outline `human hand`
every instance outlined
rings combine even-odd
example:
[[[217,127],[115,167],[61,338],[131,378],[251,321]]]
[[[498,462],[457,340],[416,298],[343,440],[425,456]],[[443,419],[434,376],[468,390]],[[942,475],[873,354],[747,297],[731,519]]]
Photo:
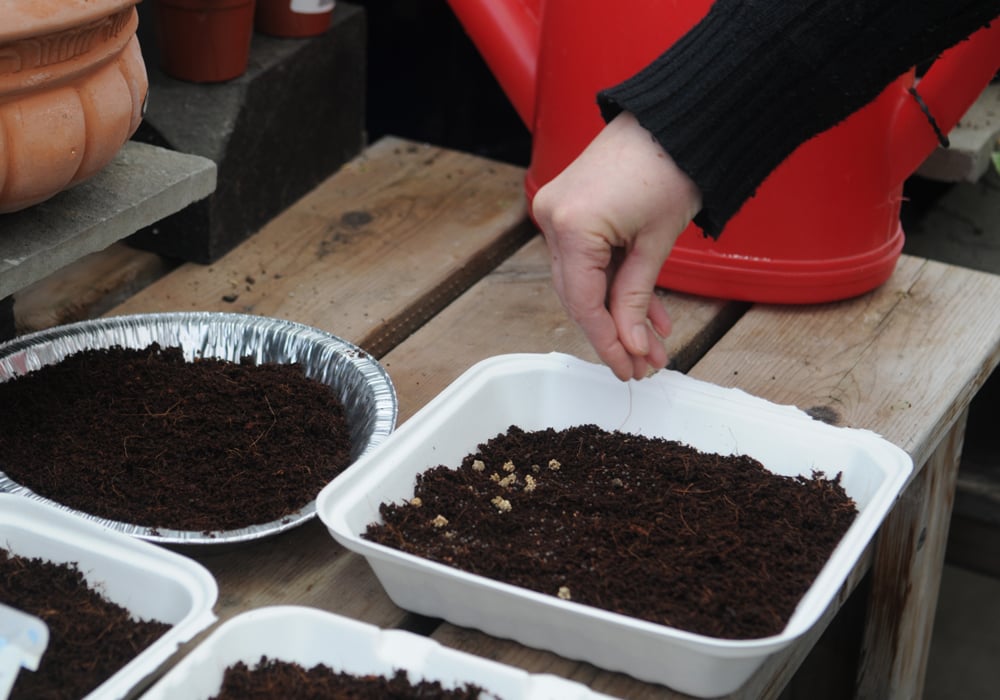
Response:
[[[532,203],[532,213],[549,247],[554,288],[569,316],[579,325],[597,353],[619,379],[642,378],[652,369],[662,369],[668,362],[662,340],[671,329],[669,315],[654,294],[656,278],[676,240],[701,207],[701,191],[630,113],[624,112],[615,117],[565,170],[537,191]]]

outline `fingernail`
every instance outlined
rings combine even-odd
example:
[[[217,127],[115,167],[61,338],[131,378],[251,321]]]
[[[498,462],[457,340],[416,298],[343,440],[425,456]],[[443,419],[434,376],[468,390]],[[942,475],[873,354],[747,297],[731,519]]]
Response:
[[[648,354],[647,331],[645,324],[636,324],[632,330],[632,342],[638,354],[643,355]]]

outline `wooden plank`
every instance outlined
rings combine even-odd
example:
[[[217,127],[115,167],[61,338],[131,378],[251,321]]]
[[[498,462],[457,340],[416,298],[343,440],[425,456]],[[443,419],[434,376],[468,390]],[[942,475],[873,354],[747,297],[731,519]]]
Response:
[[[967,413],[957,420],[928,461],[913,480],[887,518],[876,538],[873,581],[859,673],[858,698],[922,698],[953,500]]]
[[[325,329],[380,355],[400,341],[533,234],[526,215],[521,169],[472,156],[386,137],[212,266],[185,264],[110,311],[108,315],[183,310],[236,311],[289,319]],[[251,608],[276,604],[306,604],[386,627],[407,625],[407,615],[390,603],[363,559],[338,547],[317,520],[272,539],[217,551],[207,548],[186,552],[207,566],[219,582],[220,596],[216,611],[221,620]]]
[[[345,615],[384,627],[394,627],[402,624],[408,615],[393,604],[385,594],[364,559],[344,550],[335,542],[317,518],[278,536],[257,542],[223,548],[217,551],[210,548],[180,550],[207,567],[217,579],[220,592],[215,611],[221,622],[239,613],[264,606],[288,604],[310,606]]]
[[[383,359],[399,391],[401,420],[405,420],[470,366],[493,355],[514,352],[566,352],[593,362],[597,357],[580,330],[568,318],[552,288],[548,258],[543,238],[535,238]],[[474,630],[443,624],[432,635],[438,642],[534,672],[552,673],[577,680],[609,694],[632,698],[680,697],[660,686],[643,683],[622,674],[612,673],[512,642],[497,639]],[[745,304],[660,292],[673,320],[673,332],[666,342],[669,355],[684,365],[695,362],[746,310]]]
[[[513,352],[565,352],[592,362],[599,360],[580,329],[567,316],[553,290],[547,251],[542,236],[537,236],[405,342],[384,357],[383,362],[392,376],[400,397],[400,423],[473,364],[494,355]],[[673,320],[673,331],[666,342],[668,354],[682,370],[695,361],[737,320],[748,305],[672,293],[659,292]]]
[[[391,347],[489,269],[527,233],[521,170],[434,148],[387,138],[213,266],[184,265],[109,312],[114,314],[180,310],[233,310],[287,318],[330,330],[375,352]],[[547,256],[542,238],[534,237],[510,260],[447,309],[444,321],[427,323],[406,346],[382,358],[398,387],[402,421],[474,361],[499,352],[560,350],[594,358],[580,331],[568,320],[551,289]],[[190,552],[216,575],[221,590],[217,612],[222,620],[250,608],[280,603],[312,605],[383,626],[408,626],[406,615],[388,600],[363,559],[340,549],[316,521],[270,540],[219,552]],[[676,322],[670,352],[688,364],[732,324],[746,306],[669,294],[666,299]]]
[[[858,299],[816,307],[754,306],[690,373],[721,385],[737,387],[779,403],[795,405],[840,424],[873,430],[908,451],[918,469],[901,502],[877,540],[870,610],[894,611],[895,619],[871,616],[866,633],[866,650],[860,672],[862,698],[917,697],[907,691],[921,687],[941,565],[956,463],[941,463],[938,449],[948,454],[960,440],[968,403],[996,366],[1000,352],[1000,277],[903,255],[893,276],[883,287]],[[748,697],[772,697],[797,668],[801,649],[777,656],[766,673],[757,674],[741,692]]]
[[[122,243],[114,243],[102,251],[92,253],[70,264],[53,274],[14,294],[14,313],[18,335],[99,316],[175,268],[177,264],[154,253],[134,249]]]
[[[119,313],[193,308],[242,311],[283,317],[323,327],[379,353],[397,346],[383,358],[400,392],[402,421],[473,362],[501,352],[559,350],[594,359],[580,332],[568,322],[551,291],[543,242],[537,238],[450,305],[446,304],[527,236],[519,170],[432,148],[388,139],[339,173],[226,258],[210,268],[184,266],[113,311]],[[691,374],[782,402],[814,409],[844,424],[872,428],[907,449],[921,465],[957,430],[969,400],[998,361],[997,278],[904,257],[890,283],[861,299],[818,307],[755,307],[715,344],[745,307],[667,294],[675,323],[669,352],[690,365],[702,348],[713,347]],[[318,523],[313,523],[251,550],[201,556],[220,579],[222,615],[259,605],[303,601],[381,624],[399,624],[402,614],[385,599],[363,561],[336,549]],[[485,655],[581,678],[608,692],[638,697],[654,689],[629,679],[444,625],[434,637],[471,648],[481,644]],[[774,696],[799,663],[787,654],[752,681],[761,694],[745,689],[745,697]],[[929,593],[939,568],[926,563],[905,569]],[[912,619],[899,629],[921,629],[928,619],[923,611],[896,606]],[[940,509],[921,494],[916,498],[939,515],[924,541],[940,538]],[[920,532],[918,518],[904,517],[900,531]]]
[[[735,386],[780,404],[790,404],[832,419],[837,424],[874,430],[909,453],[918,466],[926,462],[1000,360],[1000,276],[902,255],[893,276],[880,289],[856,299],[819,306],[754,306],[691,371],[691,375],[725,386]]]
[[[114,309],[114,314],[194,310],[240,312],[288,319],[321,328],[362,346],[377,357],[385,353],[535,233],[527,220],[522,169],[457,152],[386,136],[220,260],[208,267],[189,263]]]
[[[936,448],[957,427],[967,403],[997,362],[1000,327],[994,302],[1000,291],[1000,278],[908,257],[902,259],[893,278],[879,290],[858,299],[817,306],[755,306],[690,370],[692,375],[727,386],[736,386],[779,403],[798,405],[841,424],[874,429],[905,448],[919,463],[927,461]],[[546,671],[581,680],[604,692],[629,697],[682,697],[661,688],[654,690],[623,675],[607,673],[511,642],[445,624],[433,635],[438,641],[536,672]],[[530,295],[514,293],[504,282],[525,251],[521,252],[385,359],[413,366],[421,350],[464,329],[471,343],[480,343],[476,315],[488,307],[490,299],[519,299]],[[869,568],[873,558],[871,545],[822,619],[798,646],[772,657],[734,698],[778,697],[825,628]],[[941,571],[936,555],[920,555],[922,572],[913,572],[905,578],[925,589],[915,594],[909,629],[921,628],[932,621],[935,580]],[[934,500],[917,493],[916,501],[935,514],[922,549],[932,553],[932,539],[942,539],[942,511]],[[504,351],[507,330],[491,335],[494,352]],[[500,309],[484,328],[503,328],[508,319]],[[447,371],[432,364],[421,379],[426,382]],[[520,316],[538,317],[537,311],[510,301]],[[583,352],[566,337],[551,344],[568,343],[571,352]],[[947,482],[934,491],[947,493]],[[682,320],[676,331],[684,337]]]

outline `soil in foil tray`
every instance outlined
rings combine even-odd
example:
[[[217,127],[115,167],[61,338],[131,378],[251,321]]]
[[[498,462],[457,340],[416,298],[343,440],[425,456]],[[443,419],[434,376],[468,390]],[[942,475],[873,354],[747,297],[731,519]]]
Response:
[[[350,463],[350,437],[342,403],[329,386],[306,377],[298,364],[255,364],[248,358],[238,363],[205,358],[186,363],[180,349],[152,345],[144,350],[117,348],[84,351],[0,384],[0,469],[12,480],[49,499],[91,515],[144,527],[196,531],[229,530],[281,520],[314,500],[319,490]]]
[[[75,700],[85,696],[116,673],[169,630],[171,626],[163,622],[135,619],[128,610],[108,600],[87,584],[78,568],[72,564],[58,564],[36,558],[20,557],[0,548],[0,602],[42,619],[49,627],[49,641],[37,671],[20,670],[9,700]]]
[[[857,508],[840,485],[840,476],[777,476],[751,457],[708,454],[677,442],[604,430],[591,424],[563,430],[524,431],[514,425],[464,458],[459,467],[437,466],[418,475],[412,501],[380,505],[381,522],[368,525],[365,538],[485,577],[636,618],[718,638],[751,639],[778,634],[856,516]]]
[[[482,689],[472,684],[447,689],[438,681],[411,681],[405,670],[398,670],[390,677],[375,675],[360,676],[334,670],[322,664],[307,669],[296,663],[263,658],[252,668],[241,661],[225,669],[221,691],[209,700],[285,700],[289,698],[303,698],[353,700],[419,699],[424,700],[486,700],[495,696],[484,693]]]

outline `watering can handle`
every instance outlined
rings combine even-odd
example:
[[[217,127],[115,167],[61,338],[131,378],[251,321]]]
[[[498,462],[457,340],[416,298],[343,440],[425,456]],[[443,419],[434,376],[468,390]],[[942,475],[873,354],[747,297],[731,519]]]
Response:
[[[891,174],[893,184],[899,184],[912,175],[939,143],[942,137],[954,127],[1000,68],[1000,19],[974,33],[967,39],[943,53],[920,80],[911,99],[904,100],[893,126],[891,160],[893,167]]]
[[[894,186],[900,184],[916,170],[937,146],[940,134],[947,134],[965,113],[1000,67],[1000,18],[941,55],[920,82],[917,94],[904,100],[894,122],[890,147],[891,181]],[[476,46],[528,129],[534,131],[539,48],[541,40],[541,0],[447,0],[454,13]]]

